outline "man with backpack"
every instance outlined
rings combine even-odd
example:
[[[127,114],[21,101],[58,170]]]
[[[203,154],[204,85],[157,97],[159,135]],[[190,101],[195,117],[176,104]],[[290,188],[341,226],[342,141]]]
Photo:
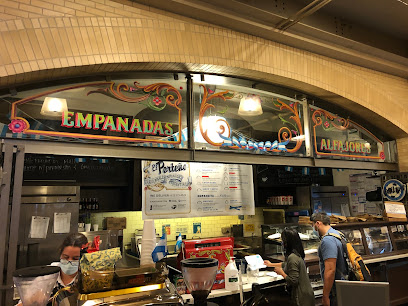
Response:
[[[330,233],[337,235],[338,237],[340,234],[330,226],[330,218],[325,212],[319,212],[312,215],[310,219],[314,230],[321,240],[318,250],[319,261],[321,276],[324,284],[322,302],[323,306],[337,306],[335,283],[335,280],[344,280],[348,272],[347,264],[345,258],[342,242],[334,236],[331,236]]]

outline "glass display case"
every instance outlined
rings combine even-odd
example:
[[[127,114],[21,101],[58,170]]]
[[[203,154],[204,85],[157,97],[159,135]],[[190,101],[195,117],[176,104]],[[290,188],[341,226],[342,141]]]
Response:
[[[363,241],[362,235],[360,229],[342,229],[341,231],[352,245],[355,251],[360,255],[365,255],[366,253]]]
[[[397,225],[392,225],[390,228],[396,245],[396,249],[399,250],[407,250],[408,248],[408,224],[399,224]]]
[[[352,245],[356,252],[367,259],[372,257],[375,258],[383,256],[390,256],[394,254],[401,254],[408,251],[408,221],[391,222],[387,221],[373,221],[374,222],[344,223],[339,223],[331,226],[336,230],[341,231]],[[283,224],[262,225],[262,245],[263,257],[271,259],[284,260],[283,249],[281,243],[280,234],[286,227],[294,228],[299,232],[306,254],[305,262],[311,264],[311,261],[318,261],[317,255],[317,251],[320,241],[318,237],[313,234],[313,229],[311,225],[289,223]]]
[[[408,250],[408,222],[406,221],[391,222],[387,221],[376,221],[374,222],[346,223],[340,223],[332,226],[333,228],[344,233],[349,241],[353,244],[354,249],[361,255],[367,256],[371,255],[377,257],[382,255],[387,256],[391,255],[396,252],[400,253]]]
[[[313,234],[313,229],[311,225],[307,225],[291,223],[284,224],[268,224],[262,225],[262,249],[264,257],[269,257],[284,256],[283,251],[281,236],[281,234],[285,228],[293,228],[297,230],[302,241],[303,246],[306,254],[312,254],[317,255],[317,250],[319,243],[319,238]]]
[[[385,224],[384,226],[378,226],[363,228],[367,244],[368,255],[374,255],[387,253],[393,251],[393,247],[388,230],[388,228]]]

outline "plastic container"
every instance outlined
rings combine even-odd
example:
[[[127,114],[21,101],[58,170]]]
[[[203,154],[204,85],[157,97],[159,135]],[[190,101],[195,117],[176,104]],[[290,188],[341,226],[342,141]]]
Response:
[[[259,269],[248,265],[247,270],[247,274],[248,282],[251,283],[256,283],[258,281],[259,273]]]
[[[36,266],[34,267],[30,267],[17,270],[13,273],[13,280],[16,286],[23,305],[40,306],[44,306],[48,303],[52,290],[54,287],[60,272],[60,268],[55,266]]]
[[[141,244],[140,267],[147,266],[154,266],[154,263],[151,255],[156,245],[156,237],[155,233],[154,220],[146,220],[145,219],[144,224],[142,237]]]
[[[239,290],[239,277],[238,270],[234,261],[232,257],[231,256],[229,263],[225,269],[225,288],[226,290],[235,291]]]

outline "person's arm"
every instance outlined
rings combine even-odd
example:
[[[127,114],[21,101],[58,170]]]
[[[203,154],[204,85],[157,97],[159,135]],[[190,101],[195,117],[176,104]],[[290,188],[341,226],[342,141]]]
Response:
[[[300,271],[299,266],[299,262],[291,256],[290,255],[286,264],[285,271],[282,269],[275,269],[276,273],[277,273],[283,276],[287,283],[289,285],[293,287],[298,285],[299,281],[299,277]]]
[[[324,275],[322,275],[324,284],[323,289],[323,296],[322,298],[323,306],[330,306],[330,293],[334,283],[336,270],[337,255],[338,249],[337,251],[336,238],[332,237],[327,237],[322,239],[320,247],[325,269],[324,271]]]
[[[278,263],[272,263],[268,260],[264,260],[264,264],[268,267],[274,267],[274,268],[278,267],[282,267],[282,262]]]
[[[335,278],[336,267],[336,263],[337,259],[335,258],[329,258],[324,261],[325,268],[324,275],[323,297],[323,306],[330,305],[330,300],[329,298],[330,292],[333,286]]]

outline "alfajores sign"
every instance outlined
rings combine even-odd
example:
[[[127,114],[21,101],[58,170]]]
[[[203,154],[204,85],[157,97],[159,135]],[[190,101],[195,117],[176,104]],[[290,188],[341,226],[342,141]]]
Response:
[[[345,141],[334,139],[327,139],[323,138],[320,142],[320,151],[342,152],[347,153],[363,153],[370,154],[371,152],[371,145],[367,142],[361,142]]]
[[[313,124],[313,129],[312,133],[313,139],[314,153],[319,157],[341,157],[347,159],[357,159],[378,160],[380,161],[385,159],[384,148],[383,143],[369,131],[360,125],[351,120],[334,115],[324,110],[310,106],[311,117]]]

